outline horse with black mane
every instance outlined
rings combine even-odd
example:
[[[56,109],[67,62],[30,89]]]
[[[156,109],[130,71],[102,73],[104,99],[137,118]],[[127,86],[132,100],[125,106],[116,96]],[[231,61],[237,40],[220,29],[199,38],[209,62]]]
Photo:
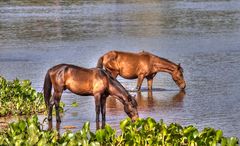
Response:
[[[115,51],[110,51],[105,54],[101,57],[99,59],[97,65],[98,68],[104,68],[115,78],[119,75],[124,78],[127,79],[138,79],[136,88],[138,91],[141,90],[141,86],[144,79],[145,78],[147,79],[148,87],[149,90],[152,90],[153,79],[158,72],[166,72],[170,74],[171,74],[172,78],[179,87],[181,89],[185,89],[186,85],[183,74],[183,70],[179,63],[178,65],[167,59],[159,57],[155,55],[148,52],[143,51],[138,53],[127,52]]]
[[[99,115],[101,110],[102,117],[102,121],[105,121],[106,107],[106,98],[110,95],[118,99],[124,106],[124,110],[127,114],[133,121],[138,118],[137,103],[135,99],[129,93],[117,80],[108,75],[105,70],[98,68],[93,68],[89,69],[69,64],[59,64],[49,69],[46,74],[44,84],[44,97],[46,105],[48,109],[48,120],[52,122],[52,113],[53,105],[55,105],[56,113],[56,121],[61,122],[59,111],[59,104],[63,91],[67,89],[74,93],[78,95],[85,96],[93,95],[95,99],[96,122],[99,122]],[[54,90],[53,94],[51,99],[51,94],[52,86]]]

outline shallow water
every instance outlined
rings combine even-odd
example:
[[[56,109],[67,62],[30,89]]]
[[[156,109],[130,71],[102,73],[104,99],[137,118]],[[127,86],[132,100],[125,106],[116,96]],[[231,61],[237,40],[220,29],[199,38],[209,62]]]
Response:
[[[48,68],[60,63],[70,63],[86,67],[94,67],[99,57],[110,50],[117,50],[137,52],[144,50],[173,61],[182,64],[187,85],[186,93],[179,92],[178,88],[172,80],[170,74],[160,73],[154,79],[154,89],[151,97],[146,89],[146,80],[143,85],[143,91],[140,95],[132,91],[131,94],[137,94],[137,100],[139,104],[139,115],[144,118],[150,116],[157,120],[164,119],[166,123],[175,122],[185,125],[192,124],[201,129],[205,127],[213,127],[224,131],[225,136],[235,136],[240,137],[240,101],[239,94],[240,80],[239,76],[240,68],[240,2],[236,0],[207,1],[203,0],[199,1],[132,1],[128,2],[122,1],[85,1],[68,3],[68,1],[40,2],[16,1],[0,2],[0,74],[9,80],[16,79],[30,79],[33,85],[38,91],[42,91],[43,79]],[[93,130],[95,126],[95,118],[94,99],[90,96],[80,97],[67,92],[63,95],[62,100],[66,103],[65,112],[62,118],[61,131],[65,125],[73,125],[80,129],[85,121],[90,121]],[[107,123],[114,127],[118,127],[120,121],[126,117],[121,104],[110,97],[107,104]],[[127,89],[135,88],[136,80],[127,80],[118,78]],[[71,103],[75,101],[79,103],[79,107],[71,107]],[[40,116],[42,120],[45,116]]]

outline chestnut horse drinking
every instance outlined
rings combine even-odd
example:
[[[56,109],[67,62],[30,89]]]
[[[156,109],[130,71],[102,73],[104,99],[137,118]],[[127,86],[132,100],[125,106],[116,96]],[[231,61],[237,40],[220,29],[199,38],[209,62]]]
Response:
[[[52,113],[53,105],[55,105],[56,113],[56,119],[57,123],[61,122],[59,114],[59,104],[61,97],[63,91],[67,89],[74,93],[78,95],[85,96],[93,95],[95,99],[96,122],[99,122],[99,115],[101,110],[102,117],[102,121],[105,121],[106,107],[106,98],[110,95],[116,98],[124,105],[124,109],[127,114],[132,120],[136,120],[138,118],[137,103],[135,99],[128,92],[117,80],[108,75],[105,70],[97,68],[88,69],[68,64],[59,64],[49,69],[45,77],[44,86],[44,97],[46,105],[48,109],[48,120],[52,122]],[[52,86],[54,90],[52,98],[51,99],[51,94]]]
[[[124,78],[127,79],[138,79],[136,88],[138,91],[141,90],[141,86],[144,79],[145,78],[147,79],[148,87],[149,90],[152,90],[152,87],[153,79],[158,72],[166,72],[172,75],[172,78],[179,87],[181,89],[185,89],[186,85],[183,75],[183,70],[179,63],[178,65],[164,58],[159,57],[148,52],[143,51],[139,53],[122,52],[118,51],[111,51],[99,58],[97,66],[99,68],[103,68],[103,67],[115,78],[119,75]]]

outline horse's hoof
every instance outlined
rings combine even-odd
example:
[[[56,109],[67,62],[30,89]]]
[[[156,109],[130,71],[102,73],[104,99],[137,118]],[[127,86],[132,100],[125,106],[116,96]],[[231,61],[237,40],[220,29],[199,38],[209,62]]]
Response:
[[[52,121],[52,117],[48,117],[48,121]]]
[[[57,123],[61,123],[61,119],[57,119],[57,121],[56,119]]]
[[[128,91],[133,92],[141,91],[137,88],[133,88]]]

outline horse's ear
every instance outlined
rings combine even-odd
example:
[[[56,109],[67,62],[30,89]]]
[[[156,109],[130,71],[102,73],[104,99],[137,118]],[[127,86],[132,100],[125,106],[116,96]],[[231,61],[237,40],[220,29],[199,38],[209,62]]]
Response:
[[[111,51],[109,54],[108,59],[109,61],[113,61],[114,60],[117,58],[117,53],[115,51]]]
[[[133,101],[131,100],[136,100],[136,93],[135,95],[131,95],[131,96],[130,100]]]
[[[183,67],[182,69],[180,62],[178,65],[178,70],[182,71],[183,73]]]
[[[178,68],[180,71],[181,67],[181,63],[178,64]]]
[[[133,100],[131,101],[134,106],[137,106],[136,95],[136,94],[132,96],[133,98]]]
[[[133,95],[133,98],[136,99],[136,95],[137,94]]]

